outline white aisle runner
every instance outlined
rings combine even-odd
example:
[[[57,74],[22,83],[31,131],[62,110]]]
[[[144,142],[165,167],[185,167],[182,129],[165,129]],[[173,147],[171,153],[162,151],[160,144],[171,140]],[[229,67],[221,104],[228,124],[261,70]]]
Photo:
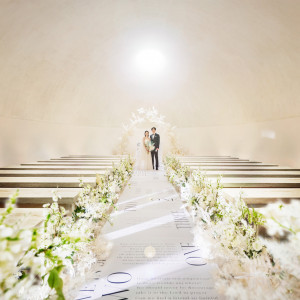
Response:
[[[190,220],[182,208],[182,204],[174,188],[167,180],[163,171],[154,171],[140,172],[136,171],[121,196],[118,203],[118,211],[113,214],[113,227],[108,222],[102,231],[113,244],[113,249],[107,261],[100,262],[94,280],[82,287],[76,299],[102,299],[106,300],[115,299],[137,299],[141,300],[178,299],[190,300],[195,299],[218,299],[210,272],[212,267],[206,264],[200,256],[200,251],[193,246]]]

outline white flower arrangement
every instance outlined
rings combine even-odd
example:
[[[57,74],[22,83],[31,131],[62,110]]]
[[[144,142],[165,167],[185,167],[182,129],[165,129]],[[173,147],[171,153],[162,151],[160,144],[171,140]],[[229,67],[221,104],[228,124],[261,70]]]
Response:
[[[170,182],[181,189],[181,196],[187,210],[190,214],[194,223],[193,229],[195,244],[202,248],[202,257],[219,265],[215,274],[215,284],[218,291],[228,299],[289,299],[300,298],[300,260],[299,256],[300,242],[300,225],[299,220],[300,202],[294,201],[287,206],[282,203],[270,204],[259,212],[253,209],[249,209],[243,200],[241,194],[233,203],[225,200],[222,192],[221,177],[217,182],[213,183],[199,170],[191,172],[173,156],[165,158],[166,171]],[[288,243],[281,243],[277,241],[258,237],[258,228],[264,226],[269,236],[286,237]]]
[[[169,138],[171,145],[171,152],[174,154],[182,154],[183,151],[178,143],[176,138],[175,131],[176,127],[165,121],[165,116],[160,114],[153,106],[151,109],[146,109],[142,108],[138,109],[134,114],[133,112],[128,124],[122,124],[123,130],[116,152],[116,153],[123,154],[128,154],[128,140],[130,136],[132,136],[133,131],[136,127],[138,125],[146,121],[150,122],[158,126],[165,128],[167,134]]]
[[[132,174],[133,162],[129,158],[120,162],[121,164],[103,177],[97,177],[96,187],[83,186],[76,202],[76,207],[71,216],[68,215],[64,208],[58,205],[59,196],[54,194],[52,204],[45,205],[45,215],[42,227],[26,230],[21,228],[21,223],[17,222],[11,226],[7,224],[6,219],[16,205],[17,193],[7,202],[6,211],[0,215],[0,299],[48,299],[53,297],[57,299],[65,299],[65,295],[71,292],[75,282],[74,277],[82,278],[90,267],[96,260],[97,255],[107,255],[110,245],[99,240],[98,236],[99,230],[108,217],[109,212],[118,198],[118,194],[122,189]],[[101,247],[97,248],[101,243]]]

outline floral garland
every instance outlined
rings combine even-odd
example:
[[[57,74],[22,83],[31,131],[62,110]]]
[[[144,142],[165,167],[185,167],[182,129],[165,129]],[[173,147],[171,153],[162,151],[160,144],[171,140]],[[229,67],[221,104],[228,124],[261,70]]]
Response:
[[[70,294],[77,279],[82,279],[99,256],[106,256],[109,246],[99,236],[100,231],[114,206],[119,194],[131,176],[133,168],[133,162],[129,157],[103,176],[97,176],[95,187],[81,184],[82,189],[76,200],[75,207],[71,215],[67,215],[65,209],[58,205],[59,197],[54,193],[52,205],[46,203],[43,225],[33,229],[22,229],[22,222],[16,222],[12,225],[7,222],[7,218],[16,206],[18,193],[11,197],[7,203],[5,212],[0,215],[0,299],[65,299],[65,295]]]
[[[216,289],[228,299],[261,299],[262,297],[270,299],[294,299],[300,296],[300,275],[299,270],[300,260],[299,256],[300,238],[300,227],[299,218],[295,216],[295,212],[300,210],[300,205],[296,200],[289,205],[270,204],[262,210],[264,215],[256,210],[248,208],[241,195],[232,202],[226,201],[222,192],[221,177],[215,182],[211,182],[200,170],[190,171],[188,167],[182,165],[175,157],[170,156],[165,159],[166,172],[170,182],[179,188],[181,192],[181,197],[194,222],[193,228],[195,244],[202,248],[202,257],[219,265],[215,274]],[[287,243],[279,243],[274,239],[276,235],[281,237],[287,235]],[[266,231],[270,239],[258,237],[258,231]],[[286,257],[285,250],[289,250],[290,257]]]

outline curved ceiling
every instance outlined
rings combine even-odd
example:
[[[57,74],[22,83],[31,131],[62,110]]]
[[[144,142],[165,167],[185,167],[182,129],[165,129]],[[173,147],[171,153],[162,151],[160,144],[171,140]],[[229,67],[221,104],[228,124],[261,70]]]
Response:
[[[92,126],[113,127],[127,121],[132,111],[142,107],[156,107],[172,123],[181,127],[247,123],[300,116],[300,1],[286,0],[257,0],[189,1],[153,0],[149,1],[119,0],[110,1],[98,0],[70,1],[52,0],[1,0],[0,5],[0,115],[5,117]],[[167,62],[164,71],[148,80],[134,70],[134,57],[146,48],[161,52]]]

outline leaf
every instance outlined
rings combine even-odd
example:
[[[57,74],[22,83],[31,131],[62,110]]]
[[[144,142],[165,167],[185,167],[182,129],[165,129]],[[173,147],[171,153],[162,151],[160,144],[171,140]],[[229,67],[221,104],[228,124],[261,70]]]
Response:
[[[55,287],[60,285],[59,278],[60,280],[59,274],[56,269],[57,268],[55,268],[51,270],[49,276],[48,280],[48,284],[50,288],[55,288]]]
[[[63,294],[58,294],[57,300],[65,300],[65,298]]]
[[[56,290],[57,296],[58,296],[57,299],[64,300],[65,300],[62,289],[63,289],[63,282],[62,278],[59,277],[59,273],[61,270],[63,266],[61,265],[51,270],[49,275],[48,282],[49,287]],[[56,269],[58,268],[59,270]]]
[[[59,274],[61,271],[65,266],[61,264],[62,265],[58,265],[56,268],[56,269],[58,272]]]
[[[56,288],[57,294],[62,294],[63,282],[63,280],[59,277],[56,283],[55,290]]]

